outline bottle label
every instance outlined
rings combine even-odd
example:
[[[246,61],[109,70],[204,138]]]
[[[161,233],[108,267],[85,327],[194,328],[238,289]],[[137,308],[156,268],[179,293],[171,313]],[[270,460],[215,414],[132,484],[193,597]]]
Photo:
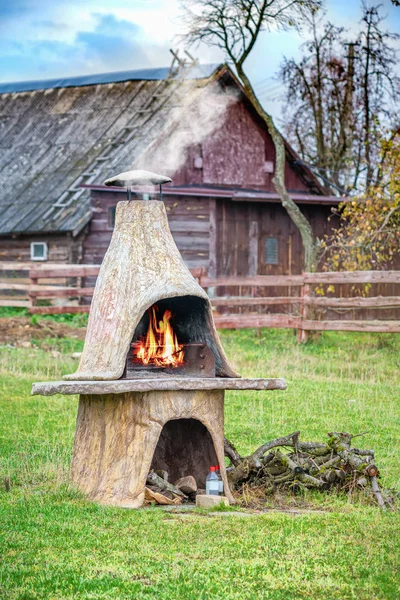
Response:
[[[219,481],[217,480],[211,480],[206,482],[206,494],[211,495],[218,495],[219,493]]]

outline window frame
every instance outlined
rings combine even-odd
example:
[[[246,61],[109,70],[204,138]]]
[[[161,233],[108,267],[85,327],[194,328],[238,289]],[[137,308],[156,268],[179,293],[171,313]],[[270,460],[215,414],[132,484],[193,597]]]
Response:
[[[274,266],[279,265],[279,238],[275,236],[265,236],[264,252],[265,264],[268,265]],[[276,260],[268,260],[268,252],[267,245],[270,240],[274,241],[275,243],[275,250],[274,248]],[[271,247],[270,249],[270,254],[271,252]]]
[[[31,242],[30,247],[30,252],[31,260],[36,262],[37,261],[47,261],[48,259],[48,246],[47,242],[45,242],[39,241],[41,242],[35,241],[37,242]],[[35,247],[42,247],[43,249],[43,256],[37,257],[39,256],[35,256]]]

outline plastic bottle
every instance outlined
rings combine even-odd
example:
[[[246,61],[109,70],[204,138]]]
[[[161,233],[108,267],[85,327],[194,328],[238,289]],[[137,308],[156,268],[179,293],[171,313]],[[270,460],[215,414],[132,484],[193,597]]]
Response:
[[[220,473],[220,469],[219,465],[216,465],[215,467],[217,476],[219,481],[219,489],[218,491],[219,495],[223,496],[224,494],[224,486],[222,478]]]
[[[219,479],[216,473],[216,469],[215,466],[211,466],[210,471],[206,479],[206,494],[209,495],[219,495]]]

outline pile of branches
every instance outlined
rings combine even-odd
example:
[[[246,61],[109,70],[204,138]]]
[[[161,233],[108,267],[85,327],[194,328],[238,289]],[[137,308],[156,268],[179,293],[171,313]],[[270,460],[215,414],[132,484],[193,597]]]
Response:
[[[375,464],[374,451],[351,447],[351,440],[363,434],[353,435],[348,433],[336,432],[328,433],[328,439],[326,443],[300,441],[300,430],[287,436],[276,439],[262,445],[249,456],[243,457],[239,454],[234,445],[225,438],[225,456],[231,460],[231,466],[227,468],[227,474],[231,489],[240,493],[244,489],[262,489],[265,497],[279,490],[284,490],[298,493],[305,488],[309,489],[330,490],[335,489],[350,493],[356,489],[368,490],[382,509],[392,508],[391,502],[382,495],[378,480],[380,472]]]

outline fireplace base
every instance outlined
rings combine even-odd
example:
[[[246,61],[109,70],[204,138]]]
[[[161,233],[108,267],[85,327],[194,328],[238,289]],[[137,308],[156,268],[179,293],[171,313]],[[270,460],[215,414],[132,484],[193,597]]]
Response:
[[[171,476],[192,474],[201,485],[211,461],[220,465],[226,495],[232,503],[233,498],[229,490],[224,463],[224,390],[285,390],[287,385],[283,379],[272,379],[167,377],[163,378],[77,381],[60,381],[35,383],[32,388],[32,395],[80,394],[71,476],[72,482],[92,499],[101,503],[125,507],[139,508],[143,504],[146,479],[153,462],[156,467],[170,469]],[[183,429],[176,431],[173,425],[164,427],[168,422],[190,420],[186,425],[182,421]],[[173,455],[179,458],[170,468],[167,462]],[[195,473],[186,473],[195,463],[196,467]],[[199,421],[204,427],[195,427],[193,420]]]
[[[226,475],[224,457],[224,390],[193,391],[173,391],[129,392],[120,394],[84,395],[80,396],[71,472],[72,482],[91,499],[104,504],[133,508],[138,508],[143,505],[146,480],[150,468],[155,465],[168,469],[173,477],[189,475],[194,475],[200,486],[204,485],[210,461],[219,463],[226,496],[233,502]],[[182,420],[181,427],[176,423],[164,427],[168,422]],[[193,468],[197,465],[194,473],[184,471]]]

